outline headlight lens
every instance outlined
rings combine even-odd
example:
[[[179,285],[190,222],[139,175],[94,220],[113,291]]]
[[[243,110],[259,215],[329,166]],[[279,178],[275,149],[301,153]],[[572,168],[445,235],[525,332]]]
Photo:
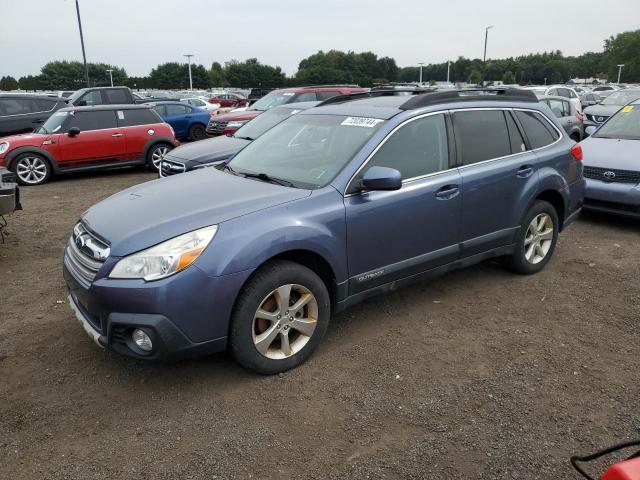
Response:
[[[227,124],[227,127],[234,128],[238,128],[242,126],[247,122],[243,121],[232,121]]]
[[[117,263],[109,275],[110,278],[125,279],[142,279],[149,281],[161,279],[174,274],[186,268],[196,260],[213,238],[217,230],[217,224],[208,227],[190,232],[171,239],[153,247],[123,258]]]
[[[2,154],[6,152],[9,148],[9,143],[7,142],[4,142],[0,143],[0,154]]]

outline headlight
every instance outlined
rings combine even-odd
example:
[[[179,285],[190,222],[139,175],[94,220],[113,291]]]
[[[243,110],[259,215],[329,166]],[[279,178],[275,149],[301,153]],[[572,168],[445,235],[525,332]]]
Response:
[[[229,122],[227,125],[227,127],[232,128],[238,128],[242,126],[247,122],[245,121],[232,121],[234,122]]]
[[[9,148],[9,143],[7,142],[4,142],[0,143],[0,154],[2,154],[6,152]]]
[[[142,279],[149,281],[165,278],[186,268],[196,260],[213,238],[217,230],[217,224],[181,235],[150,248],[123,258],[115,266],[109,275],[110,278],[127,279]]]

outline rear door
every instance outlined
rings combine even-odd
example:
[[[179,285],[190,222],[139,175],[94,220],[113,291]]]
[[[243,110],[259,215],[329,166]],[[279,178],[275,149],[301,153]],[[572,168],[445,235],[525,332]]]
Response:
[[[129,160],[142,159],[142,154],[148,141],[158,135],[156,131],[156,124],[160,121],[151,109],[144,108],[142,109],[126,109],[116,111],[117,121],[121,131],[124,135],[125,145],[125,151],[124,160]]]
[[[453,119],[459,168],[462,178],[462,204],[461,227],[462,254],[466,257],[504,246],[510,244],[519,226],[520,219],[516,218],[517,206],[529,201],[528,195],[531,190],[535,191],[538,175],[535,154],[528,150],[524,139],[510,111],[499,109],[471,109],[454,111]]]
[[[122,157],[125,152],[125,143],[124,134],[117,125],[115,112],[111,110],[96,110],[94,111],[77,111],[70,115],[64,126],[65,135],[60,135],[59,162],[61,167],[72,167],[78,164],[97,162],[113,161]],[[67,132],[74,127],[80,128],[80,134],[70,137]]]

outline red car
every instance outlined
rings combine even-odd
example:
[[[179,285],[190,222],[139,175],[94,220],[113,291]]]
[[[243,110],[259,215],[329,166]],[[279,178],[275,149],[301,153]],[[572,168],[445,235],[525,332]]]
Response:
[[[325,100],[335,96],[356,93],[363,93],[368,90],[355,85],[329,85],[325,86],[316,86],[298,87],[275,90],[266,95],[250,106],[247,110],[238,112],[232,112],[212,117],[209,122],[206,129],[206,133],[211,136],[226,135],[234,132],[247,122],[261,114],[262,112],[287,103]]]
[[[230,107],[242,107],[248,105],[248,99],[240,95],[232,93],[226,93],[211,97],[208,101],[210,103],[218,103],[221,107],[225,108]]]
[[[0,166],[5,166],[15,172],[18,182],[23,185],[38,185],[47,182],[52,174],[60,174],[87,169],[108,168],[133,165],[145,165],[157,169],[162,157],[170,150],[179,145],[172,128],[148,105],[101,105],[85,107],[69,107],[58,110],[34,133],[10,136],[0,139]]]

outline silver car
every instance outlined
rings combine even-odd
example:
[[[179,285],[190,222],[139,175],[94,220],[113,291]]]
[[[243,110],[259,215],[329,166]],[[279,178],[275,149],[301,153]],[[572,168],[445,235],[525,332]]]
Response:
[[[575,142],[580,142],[584,136],[583,114],[576,109],[574,104],[567,97],[557,96],[546,95],[542,96],[538,96],[540,102],[544,102],[548,105],[567,133]]]

